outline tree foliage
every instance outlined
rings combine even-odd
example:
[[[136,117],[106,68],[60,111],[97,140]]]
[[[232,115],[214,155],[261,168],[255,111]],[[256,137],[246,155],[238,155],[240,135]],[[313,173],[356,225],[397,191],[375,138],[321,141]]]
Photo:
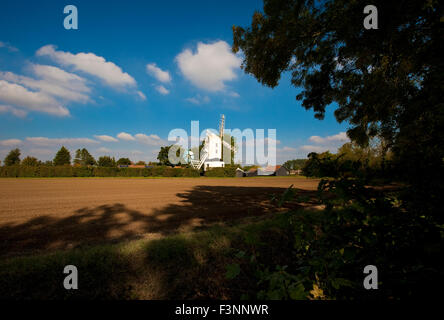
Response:
[[[36,166],[40,165],[40,161],[36,158],[31,156],[28,156],[21,161],[21,165],[26,166]]]
[[[296,97],[304,108],[313,110],[316,118],[323,119],[328,105],[336,103],[335,117],[340,122],[346,121],[351,126],[347,133],[352,140],[363,146],[367,145],[370,138],[380,136],[393,152],[394,159],[405,181],[413,186],[412,192],[418,196],[417,210],[423,210],[418,202],[426,202],[438,209],[438,195],[444,192],[441,178],[444,174],[444,103],[442,99],[442,91],[444,87],[444,73],[442,55],[444,44],[442,37],[444,31],[442,1],[405,1],[402,5],[394,1],[375,0],[371,3],[378,8],[378,29],[366,30],[363,25],[365,1],[331,0],[321,2],[308,0],[264,0],[264,10],[253,15],[252,24],[249,28],[233,27],[233,52],[242,50],[244,54],[243,69],[254,76],[263,84],[272,87],[277,86],[282,72],[291,72],[292,84],[302,90]]]
[[[376,298],[362,289],[362,266],[368,264],[380,265],[385,275],[381,288],[377,294],[384,298],[434,296],[435,283],[443,279],[442,269],[437,262],[443,242],[442,223],[442,203],[444,167],[444,103],[442,97],[444,86],[444,71],[442,58],[444,26],[443,3],[437,0],[400,2],[377,0],[370,3],[378,8],[378,29],[366,30],[363,25],[365,1],[331,0],[322,1],[304,0],[264,0],[264,11],[254,13],[250,28],[233,27],[233,52],[241,50],[245,56],[242,67],[264,85],[276,87],[283,72],[291,72],[292,84],[301,91],[296,97],[305,109],[312,109],[319,120],[324,118],[327,106],[334,105],[336,120],[349,123],[348,135],[352,142],[340,148],[338,153],[311,153],[303,169],[305,174],[333,179],[322,179],[318,187],[319,198],[326,209],[319,212],[319,221],[313,212],[297,212],[289,225],[294,227],[295,243],[288,252],[291,256],[283,265],[290,265],[285,274],[297,277],[292,280],[288,277],[276,288],[274,275],[283,275],[282,269],[264,279],[273,283],[272,290],[289,288],[292,283],[302,283],[306,290],[312,286],[318,298],[329,296],[333,298]],[[369,180],[377,176],[378,172],[392,180],[396,178],[403,182],[392,189],[383,187],[379,190],[368,185]]]
[[[128,158],[121,158],[119,159],[118,159],[116,164],[119,165],[131,165],[131,160]]]
[[[57,152],[55,157],[53,161],[54,166],[58,166],[69,165],[71,162],[71,155],[68,149],[66,149],[63,145],[60,150]]]
[[[295,159],[293,160],[289,160],[284,163],[283,166],[289,170],[298,170],[302,169],[304,165],[307,160],[308,159]]]
[[[101,156],[100,158],[99,156],[98,163],[97,161],[98,166],[103,167],[114,167],[116,166],[116,162],[115,159],[110,157],[111,156]]]
[[[174,147],[176,148],[177,146],[176,156],[178,157],[182,154],[184,154],[184,150],[181,146],[175,145],[169,145],[171,146],[167,146],[161,147],[157,157],[158,160],[161,165],[169,166],[173,166],[176,164],[172,164],[169,159],[169,153],[171,148]],[[181,162],[185,160],[186,159],[179,159]]]
[[[390,169],[393,165],[390,151],[385,150],[384,143],[378,140],[372,139],[370,144],[364,147],[352,142],[346,143],[339,148],[336,154],[333,154],[328,151],[321,153],[310,153],[302,168],[304,176],[313,177],[332,177],[336,178],[343,177],[359,177],[370,182],[376,179],[383,179],[384,181],[395,180],[400,177],[397,173]]]
[[[235,152],[236,146],[235,138],[229,134],[228,133],[224,133],[223,140],[230,144],[231,148],[231,150],[224,145],[222,145],[222,152],[221,159],[224,161],[225,165],[234,165]],[[229,158],[225,156],[226,152],[227,153],[231,156]]]
[[[443,47],[442,35],[443,27],[441,22],[442,6],[438,1],[409,1],[403,5],[390,1],[375,1],[371,3],[378,8],[379,30],[366,30],[362,24],[364,16],[363,9],[368,3],[364,1],[337,0],[321,2],[297,0],[288,1],[278,0],[264,0],[264,13],[255,12],[251,28],[233,27],[235,53],[241,48],[245,54],[243,66],[246,72],[253,74],[261,83],[274,88],[277,84],[283,71],[292,72],[292,84],[304,89],[297,97],[305,108],[314,110],[317,118],[323,119],[326,106],[333,102],[339,104],[335,114],[338,121],[348,120],[353,126],[349,133],[352,137],[361,142],[379,132],[392,139],[396,137],[396,131],[402,127],[401,118],[408,115],[410,110],[420,111],[417,104],[431,108],[424,93],[430,91],[437,93],[442,83],[441,54]]]
[[[75,158],[73,162],[77,165],[84,166],[94,165],[96,164],[96,160],[94,158],[85,147],[81,149],[77,149],[76,152]]]
[[[7,166],[18,165],[20,162],[20,156],[21,154],[20,149],[16,148],[16,149],[11,150],[5,158],[4,161],[4,165]]]
[[[163,146],[165,147],[161,147],[159,152],[157,158],[162,166],[163,165],[171,166],[171,164],[168,159],[168,156],[169,150],[171,146]]]

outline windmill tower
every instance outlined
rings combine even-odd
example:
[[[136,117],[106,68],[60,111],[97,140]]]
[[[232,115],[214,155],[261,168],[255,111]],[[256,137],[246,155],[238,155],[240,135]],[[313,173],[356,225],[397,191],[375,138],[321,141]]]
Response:
[[[223,113],[221,116],[221,118],[219,124],[219,135],[222,140],[223,140],[224,128],[225,121],[225,117]]]

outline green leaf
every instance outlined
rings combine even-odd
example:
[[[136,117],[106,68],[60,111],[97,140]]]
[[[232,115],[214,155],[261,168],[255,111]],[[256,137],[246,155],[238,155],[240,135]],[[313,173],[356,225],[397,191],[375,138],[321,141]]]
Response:
[[[298,283],[300,284],[293,284],[293,285],[289,287],[288,291],[289,291],[290,298],[293,300],[301,300],[306,299],[307,295],[305,291],[305,289],[302,283]]]
[[[228,279],[232,279],[236,278],[239,274],[240,272],[240,268],[239,264],[229,264],[231,265],[227,265],[226,269],[227,269],[225,277]]]
[[[333,288],[338,289],[342,287],[353,287],[353,282],[347,279],[343,278],[335,278],[331,280],[331,285],[332,283]]]

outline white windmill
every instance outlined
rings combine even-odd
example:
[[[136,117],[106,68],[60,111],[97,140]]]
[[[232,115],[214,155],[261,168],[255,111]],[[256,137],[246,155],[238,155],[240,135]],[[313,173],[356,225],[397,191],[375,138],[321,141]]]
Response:
[[[208,130],[206,132],[206,136],[203,145],[199,160],[191,160],[190,163],[196,169],[200,169],[203,165],[205,171],[209,168],[220,167],[224,167],[224,163],[222,160],[222,146],[224,146],[231,151],[235,151],[235,148],[233,147],[223,139],[224,133],[225,116],[222,114],[219,127],[219,135],[216,134]]]

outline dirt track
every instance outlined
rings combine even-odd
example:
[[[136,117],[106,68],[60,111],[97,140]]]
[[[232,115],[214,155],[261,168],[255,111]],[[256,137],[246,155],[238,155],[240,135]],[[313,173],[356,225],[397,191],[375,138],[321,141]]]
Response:
[[[291,183],[302,194],[311,195],[317,186],[318,181],[301,178],[283,177],[256,177],[254,178],[189,178],[135,179],[106,178],[8,179],[0,179],[0,256],[39,249],[71,248],[78,245],[99,241],[146,237],[156,237],[173,232],[191,230],[195,228],[219,222],[229,222],[243,217],[260,215],[277,209],[270,201],[272,194],[281,194]]]

